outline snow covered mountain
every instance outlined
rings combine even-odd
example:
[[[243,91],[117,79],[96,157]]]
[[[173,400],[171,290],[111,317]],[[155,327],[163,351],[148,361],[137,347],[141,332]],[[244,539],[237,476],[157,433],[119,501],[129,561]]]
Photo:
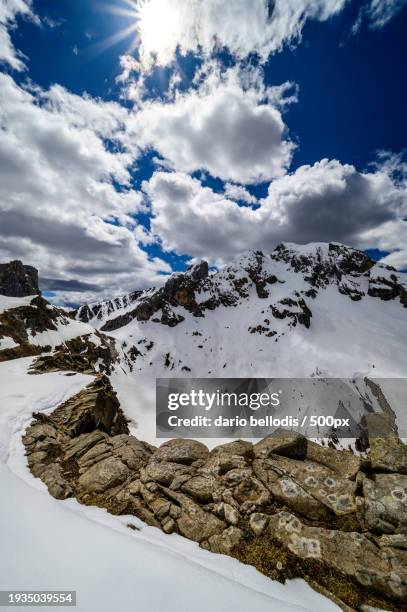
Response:
[[[380,409],[370,388],[364,381],[365,377],[376,380],[387,395],[397,418],[400,436],[407,432],[407,419],[404,408],[403,387],[394,379],[405,379],[407,356],[407,275],[372,260],[360,251],[336,243],[307,245],[281,244],[270,254],[254,251],[243,254],[231,264],[211,274],[205,261],[196,264],[184,273],[172,275],[161,288],[139,291],[108,301],[83,306],[74,314],[48,304],[41,296],[10,297],[0,296],[0,361],[29,356],[36,356],[30,365],[30,371],[36,373],[64,371],[86,374],[108,373],[124,411],[132,421],[135,435],[155,443],[155,381],[157,377],[189,377],[326,378],[354,379],[350,393],[358,398],[350,416],[358,423],[366,412],[365,401],[374,410]],[[332,393],[343,399],[344,387],[340,382]],[[315,403],[310,396],[308,404]]]
[[[89,324],[115,339],[120,349],[122,367],[153,376],[258,376],[343,376],[368,375],[378,377],[404,377],[407,352],[407,275],[372,260],[362,252],[336,243],[321,243],[302,246],[287,243],[279,245],[271,254],[250,250],[228,266],[210,275],[206,261],[194,265],[185,274],[173,274],[161,288],[138,292],[109,301],[82,306],[76,313],[76,320]]]

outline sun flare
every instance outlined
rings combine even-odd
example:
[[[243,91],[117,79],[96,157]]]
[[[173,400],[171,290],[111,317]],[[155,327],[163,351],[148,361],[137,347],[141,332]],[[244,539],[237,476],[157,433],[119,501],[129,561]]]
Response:
[[[179,43],[181,30],[183,29],[183,11],[171,0],[122,0],[122,6],[102,3],[100,5],[104,11],[118,16],[128,18],[129,24],[102,42],[99,50],[103,51],[126,38],[130,38],[129,53],[138,49],[141,62],[147,67],[155,64],[164,65],[173,55]]]
[[[138,4],[137,11],[137,30],[139,34],[142,45],[142,51],[144,55],[148,57],[155,56],[160,60],[173,46],[176,39],[176,34],[178,22],[177,16],[177,12],[168,0],[144,0]]]

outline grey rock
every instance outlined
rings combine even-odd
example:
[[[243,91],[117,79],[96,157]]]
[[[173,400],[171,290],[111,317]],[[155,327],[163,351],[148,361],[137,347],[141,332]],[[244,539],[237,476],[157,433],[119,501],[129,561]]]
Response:
[[[358,498],[358,517],[362,524],[368,529],[376,533],[391,534],[401,533],[407,535],[407,476],[398,474],[376,474],[373,481],[367,478],[363,479],[363,498]]]
[[[260,536],[264,531],[268,523],[269,519],[268,515],[261,513],[254,513],[250,515],[249,522],[250,527],[253,532],[256,536]]]
[[[211,536],[208,540],[209,545],[209,549],[213,552],[221,554],[230,554],[234,548],[238,545],[240,541],[243,536],[243,532],[237,527],[231,526],[223,531],[222,533]]]
[[[299,558],[304,559],[315,559],[327,567],[342,573],[357,580],[362,586],[386,595],[394,599],[403,601],[407,595],[407,584],[405,571],[395,558],[392,563],[386,553],[372,542],[364,534],[338,531],[306,526],[295,516],[287,512],[281,512],[270,517],[268,529],[277,540]]]
[[[153,456],[155,461],[165,461],[189,465],[199,459],[205,459],[209,456],[209,451],[205,445],[197,441],[190,439],[173,439],[161,445],[155,452]]]
[[[213,501],[213,492],[215,488],[217,483],[216,479],[212,476],[198,475],[188,480],[181,486],[181,490],[189,495],[194,499],[203,503],[207,503]]]
[[[295,433],[288,430],[278,429],[268,436],[253,446],[253,449],[255,457],[261,459],[268,458],[272,453],[298,459],[305,457],[307,448],[307,441],[305,437],[300,434]]]
[[[189,467],[178,463],[174,463],[167,461],[161,461],[151,460],[145,467],[140,470],[140,474],[142,482],[146,482],[153,481],[165,485],[170,485],[177,476],[186,476],[190,477],[191,472]]]
[[[93,466],[79,477],[78,484],[82,491],[88,493],[102,493],[115,486],[124,482],[130,474],[130,470],[123,462],[118,459],[113,457],[109,457]]]

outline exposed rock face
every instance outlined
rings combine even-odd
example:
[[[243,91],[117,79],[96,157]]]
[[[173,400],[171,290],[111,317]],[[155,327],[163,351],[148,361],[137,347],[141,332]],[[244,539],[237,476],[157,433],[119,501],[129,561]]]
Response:
[[[173,439],[156,448],[129,435],[126,421],[107,377],[99,376],[94,382],[47,417],[39,414],[27,430],[24,440],[29,467],[34,475],[42,479],[53,496],[60,499],[75,495],[81,503],[97,505],[117,514],[133,514],[148,524],[160,528],[166,533],[176,532],[199,543],[206,550],[236,556],[278,579],[299,575],[303,576],[345,609],[361,609],[362,604],[398,611],[407,599],[407,475],[397,473],[383,460],[375,472],[375,458],[361,460],[350,452],[321,447],[301,436],[282,430],[254,445],[240,440],[218,446],[210,452],[202,443],[192,440]],[[397,454],[404,453],[405,446],[397,439]]]
[[[4,264],[0,264],[0,294],[3,295],[13,297],[21,297],[40,294],[40,291],[38,285],[38,273],[37,269],[31,266],[25,265],[20,261],[16,260]]]
[[[63,371],[70,371],[88,374],[96,374],[99,372],[110,374],[118,356],[114,339],[96,331],[92,338],[90,334],[77,337],[67,341],[62,345],[55,347],[54,351],[49,355],[43,355],[34,361],[30,369],[30,374],[40,374],[48,372]]]
[[[391,305],[383,303],[393,301],[400,318],[407,303],[407,276],[379,262],[375,262],[362,252],[336,243],[303,245],[281,244],[270,253],[255,250],[244,253],[219,271],[209,273],[207,264],[202,262],[181,274],[177,273],[168,278],[163,287],[137,292],[106,302],[96,303],[81,307],[75,315],[79,320],[89,321],[97,328],[106,332],[113,332],[137,320],[141,325],[130,325],[128,340],[123,352],[138,371],[157,369],[161,363],[174,373],[192,372],[192,375],[208,375],[226,369],[226,374],[234,376],[233,355],[236,334],[245,343],[258,354],[261,367],[255,368],[252,357],[247,359],[247,369],[254,372],[264,372],[268,366],[265,357],[268,352],[278,353],[279,345],[284,350],[291,338],[298,337],[312,343],[312,331],[317,332],[318,340],[324,338],[332,318],[338,317],[345,337],[349,337],[349,350],[352,351],[352,330],[345,317],[342,321],[336,310],[337,303],[344,305],[362,324],[359,330],[362,334],[369,314],[373,312],[372,328],[377,323],[377,332],[391,340],[393,332]],[[218,351],[218,336],[214,330],[219,324],[222,329],[223,349]],[[321,363],[313,363],[307,375],[327,368]],[[370,364],[375,362],[374,347],[366,361]],[[172,333],[162,332],[161,325],[174,329]],[[152,352],[146,349],[152,342],[155,348]],[[370,331],[366,324],[366,335]]]
[[[382,548],[361,533],[345,533],[341,531],[324,529],[305,525],[295,516],[287,512],[280,512],[270,517],[268,528],[274,537],[293,554],[304,560],[315,559],[328,568],[355,579],[360,585],[382,593],[393,599],[406,601],[407,591],[407,568],[405,564],[404,554],[397,554],[394,549],[390,555]]]
[[[128,324],[134,319],[141,321],[153,320],[174,328],[186,318],[173,310],[178,306],[198,317],[205,317],[205,311],[214,310],[220,306],[235,306],[250,296],[253,290],[261,300],[272,298],[274,284],[284,284],[284,277],[278,277],[281,272],[281,264],[286,264],[288,269],[302,276],[304,280],[303,290],[292,293],[270,305],[270,316],[279,319],[287,319],[289,326],[303,325],[307,328],[311,326],[312,309],[308,301],[315,298],[320,290],[332,284],[336,285],[339,292],[353,301],[359,301],[367,295],[385,300],[398,299],[403,305],[407,305],[407,291],[397,272],[391,267],[377,264],[362,252],[336,243],[323,246],[316,246],[308,252],[291,244],[281,244],[269,255],[259,251],[252,251],[242,257],[238,264],[229,266],[212,275],[208,275],[208,264],[203,262],[190,267],[185,273],[172,275],[162,288],[133,293],[114,300],[83,306],[75,313],[78,319],[86,322],[91,320],[104,331],[113,331]],[[268,319],[260,324],[250,328],[249,333],[263,333],[272,338],[275,334]]]
[[[97,304],[83,305],[77,312],[75,317],[84,322],[108,319],[106,323],[101,326],[101,331],[113,331],[129,323],[134,319],[141,321],[146,321],[150,319],[159,311],[161,312],[160,322],[165,325],[173,327],[185,319],[173,311],[173,307],[180,306],[200,317],[200,309],[195,299],[195,290],[208,276],[208,263],[203,261],[201,263],[191,266],[184,274],[173,274],[162,288],[145,291],[136,291],[126,296]],[[125,309],[125,313],[119,314]]]

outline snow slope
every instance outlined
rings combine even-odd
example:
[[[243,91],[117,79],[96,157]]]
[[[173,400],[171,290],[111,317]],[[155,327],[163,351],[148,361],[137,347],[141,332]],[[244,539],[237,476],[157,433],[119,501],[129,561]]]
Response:
[[[171,376],[266,377],[275,376],[306,377],[318,375],[341,377],[364,375],[375,377],[405,377],[407,373],[407,276],[379,263],[375,263],[362,253],[343,245],[319,243],[301,246],[286,243],[269,255],[256,251],[245,253],[228,266],[211,276],[200,263],[185,274],[172,275],[163,288],[130,296],[79,309],[77,319],[90,320],[98,328],[118,340],[132,365],[132,372],[153,377]]]
[[[295,580],[282,585],[266,578],[254,569],[222,555],[215,555],[201,549],[194,543],[175,534],[169,536],[131,516],[112,516],[99,509],[82,506],[72,499],[61,502],[51,498],[40,480],[32,477],[26,465],[21,438],[34,410],[48,412],[88,383],[91,377],[83,375],[67,376],[57,373],[34,376],[26,374],[31,358],[0,363],[0,378],[3,382],[0,393],[0,489],[3,493],[0,508],[0,590],[77,590],[78,610],[85,612],[119,610],[123,612],[134,610],[149,612],[161,610],[188,612],[192,609],[204,612],[210,609],[220,612],[232,609],[237,612],[250,610],[313,611],[329,612],[338,609],[333,603],[316,593],[303,580]],[[135,524],[141,531],[129,530],[127,523]]]

